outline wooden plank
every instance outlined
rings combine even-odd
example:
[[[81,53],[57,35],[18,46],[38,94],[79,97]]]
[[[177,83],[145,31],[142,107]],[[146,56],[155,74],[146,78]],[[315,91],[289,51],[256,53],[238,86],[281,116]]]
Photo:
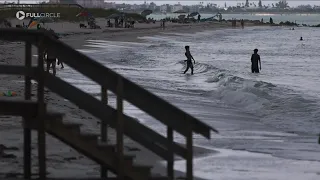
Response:
[[[126,100],[138,107],[150,115],[177,131],[185,136],[188,134],[185,128],[182,124],[190,124],[193,131],[202,135],[207,138],[210,138],[211,131],[219,132],[218,131],[195,118],[176,107],[146,90],[140,87],[132,82],[128,80],[124,80],[124,96]],[[184,116],[189,116],[188,120],[184,120]]]
[[[99,147],[93,144],[96,144],[91,142],[86,141],[79,136],[79,134],[75,133],[70,133],[69,129],[67,128],[61,123],[48,122],[46,125],[47,132],[74,149],[93,160],[94,161],[102,165],[103,164],[107,166],[109,170],[115,173],[117,173],[117,162],[118,160],[116,154],[111,152],[107,153],[104,151],[98,148]],[[133,171],[133,167],[132,162],[132,156],[128,155],[124,155],[125,157],[125,162],[123,168],[124,174],[127,176],[132,177],[132,179],[144,179],[145,175],[146,174],[141,174],[137,172]]]
[[[31,68],[24,67],[24,66],[8,65],[0,65],[0,74],[18,75],[30,75],[35,74],[36,69],[35,67]]]
[[[12,100],[0,99],[0,114],[5,115],[7,115],[20,116],[33,118],[37,117],[38,111],[38,106],[37,102],[32,101],[20,100]]]
[[[39,127],[37,132],[38,140],[38,157],[39,175],[40,179],[46,180],[46,140],[45,125],[45,121],[44,116],[45,118],[46,109],[44,105],[44,78],[43,76],[39,76],[37,88],[37,92],[38,112],[37,120]],[[44,74],[44,68],[43,53],[44,49],[41,45],[38,49],[38,63],[37,70],[39,74]]]
[[[32,173],[31,169],[32,165],[31,158],[31,129],[28,127],[24,126],[24,178],[27,179],[31,179],[31,175]],[[26,43],[25,50],[25,67],[28,71],[30,67],[31,68],[32,63],[31,56],[31,47],[32,47],[30,43]],[[24,97],[25,95],[25,100],[30,100],[31,98],[31,77],[29,76],[25,76],[25,90]],[[26,123],[29,119],[28,118],[24,118],[24,122],[22,123]]]
[[[107,125],[105,121],[106,120],[102,120],[101,124],[100,125],[101,141],[101,142],[106,143],[107,143],[108,134],[108,130]],[[104,104],[108,104],[107,89],[105,86],[101,86],[101,100]],[[106,168],[102,165],[100,168],[100,177],[102,178],[106,178],[108,177],[108,173]]]
[[[186,138],[186,144],[188,153],[187,155],[186,164],[186,168],[187,180],[193,180],[193,133],[191,128],[190,126],[185,128],[189,130],[189,133],[187,137]]]
[[[121,178],[119,179],[124,179],[123,164],[124,166],[123,151],[123,134],[124,130],[123,113],[123,100],[122,98],[123,86],[121,77],[118,78],[117,89],[117,124],[116,128],[117,138],[116,136],[117,146],[118,168],[118,172],[117,177]]]
[[[62,80],[50,74],[42,74],[46,77],[45,85],[52,91],[76,104],[79,108],[84,109],[96,117],[107,122],[111,127],[115,128],[116,110],[109,106],[105,105],[100,101],[90,95]],[[168,161],[168,153],[165,151],[168,147],[169,143],[166,138],[126,115],[124,115],[124,133],[128,136],[142,145],[156,153],[158,155]],[[173,149],[175,153],[182,157],[186,158],[186,149],[174,143]]]
[[[173,135],[173,129],[169,127],[167,127],[167,139],[168,139],[170,144],[169,145],[168,150],[170,155],[170,159],[167,162],[167,175],[170,180],[173,180],[174,178],[174,153],[172,149],[173,147],[174,138]]]
[[[34,44],[37,42],[37,38],[41,36],[42,35],[44,34],[39,31],[35,30],[28,30],[17,28],[11,27],[13,28],[0,28],[0,38],[1,40],[16,41],[22,41],[29,42],[33,44]]]

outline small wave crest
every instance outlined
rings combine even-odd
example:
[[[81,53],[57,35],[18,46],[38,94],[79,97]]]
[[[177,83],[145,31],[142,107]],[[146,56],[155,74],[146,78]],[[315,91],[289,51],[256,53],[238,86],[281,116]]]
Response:
[[[147,48],[156,48],[163,47],[168,48],[166,47],[171,47],[173,46],[168,43],[160,43],[158,44],[153,44],[148,46]]]
[[[309,133],[315,133],[320,129],[319,124],[315,123],[320,116],[320,112],[318,109],[318,105],[317,100],[294,91],[285,87],[262,81],[258,81],[253,79],[248,79],[228,74],[226,71],[221,70],[216,72],[213,76],[207,78],[207,83],[217,83],[218,86],[217,90],[212,92],[214,97],[219,99],[228,105],[239,108],[259,116],[263,122],[274,127],[298,132]]]
[[[215,70],[217,69],[213,66],[205,63],[198,63],[194,64],[194,72],[198,74],[202,74],[205,73],[213,71],[211,70]],[[176,63],[177,64],[183,65],[183,69],[185,69],[187,64],[186,61],[187,60],[181,60]]]
[[[219,84],[216,96],[220,99],[227,103],[243,108],[248,111],[255,111],[259,109],[263,108],[264,104],[269,102],[270,96],[269,92],[271,88],[277,87],[270,83],[265,83],[267,82],[249,80],[236,76],[229,75],[225,72],[218,72],[214,77],[208,78],[207,82],[215,82]]]

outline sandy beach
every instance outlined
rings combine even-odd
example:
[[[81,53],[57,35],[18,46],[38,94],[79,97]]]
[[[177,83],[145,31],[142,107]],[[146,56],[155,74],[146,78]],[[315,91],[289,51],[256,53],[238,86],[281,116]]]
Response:
[[[98,20],[98,24],[103,28],[94,30],[90,29],[80,29],[77,23],[71,23],[67,22],[61,23],[50,23],[45,25],[46,28],[52,29],[61,35],[61,40],[76,49],[82,48],[86,40],[128,41],[133,42],[141,42],[142,40],[136,38],[142,36],[151,36],[163,33],[190,33],[221,28],[231,28],[231,24],[223,22],[223,23],[214,22],[210,23],[180,24],[167,23],[166,29],[160,28],[160,23],[152,24],[136,24],[135,28],[131,29],[109,28],[105,28],[103,24],[104,20]],[[99,177],[99,166],[81,155],[74,150],[48,135],[47,137],[48,177]],[[0,151],[2,158],[0,156],[0,177],[21,177],[22,173],[23,159],[23,145],[21,119],[14,117],[8,117],[0,116]],[[59,112],[65,113],[66,117],[64,119],[71,122],[77,122],[83,124],[83,131],[90,132],[99,133],[99,120],[88,114],[66,100],[46,90],[46,100],[49,104],[49,108]],[[153,174],[166,174],[166,169],[160,163],[161,159],[144,148],[127,138],[125,140],[125,152],[136,154],[137,163],[155,165],[153,169]],[[23,65],[24,61],[24,44],[15,42],[4,42],[0,41],[0,64],[19,65]],[[23,98],[23,83],[24,77],[1,75],[0,78],[1,83],[0,92],[13,91],[17,93],[17,97],[6,97],[9,98]],[[36,134],[34,131],[33,136],[33,173],[37,173],[37,159]],[[216,152],[205,148],[195,147],[195,157],[202,157]],[[109,129],[109,140],[112,144],[115,138],[115,133]],[[177,171],[176,176],[178,177],[184,174]],[[36,94],[34,84],[33,89],[33,95]],[[33,54],[37,54],[33,46]],[[59,77],[59,72],[65,70],[58,70],[57,75]],[[35,56],[33,62],[37,61]],[[14,20],[13,24],[17,23]]]

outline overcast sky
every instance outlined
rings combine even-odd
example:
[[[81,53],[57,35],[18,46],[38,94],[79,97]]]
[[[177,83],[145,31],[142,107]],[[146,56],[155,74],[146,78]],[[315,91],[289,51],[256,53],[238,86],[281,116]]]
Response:
[[[204,0],[200,1],[188,0],[179,0],[181,1],[173,0],[146,0],[147,3],[153,2],[157,4],[157,5],[166,4],[176,4],[179,2],[184,5],[199,4],[200,2],[204,2],[204,4],[210,3],[214,3],[223,6],[226,1],[227,5],[227,6],[234,5],[238,3],[243,3],[246,1],[244,0]],[[291,7],[303,4],[320,5],[320,0],[287,0],[288,3]],[[133,0],[104,0],[107,2],[125,3],[134,4],[141,4],[145,1]],[[37,3],[45,1],[49,1],[47,0],[20,0],[20,3]],[[266,4],[264,5],[275,3],[279,1],[269,0],[262,0],[262,4]],[[0,0],[0,2],[6,2],[4,1],[11,2],[18,2],[18,0]],[[258,3],[258,0],[249,0],[249,2],[253,2]]]

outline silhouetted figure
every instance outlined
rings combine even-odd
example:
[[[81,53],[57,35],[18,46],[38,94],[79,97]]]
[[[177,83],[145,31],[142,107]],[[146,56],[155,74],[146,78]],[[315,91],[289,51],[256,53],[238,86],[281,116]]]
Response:
[[[241,19],[241,26],[243,30],[244,28],[244,21],[245,20]]]
[[[273,24],[273,19],[270,17],[269,23],[272,24]]]
[[[119,23],[118,18],[115,18],[115,27],[118,27]]]
[[[54,51],[53,53],[52,50],[46,49],[45,50],[43,55],[45,56],[44,59],[46,59],[47,69],[45,70],[49,73],[50,68],[51,66],[53,70],[53,74],[55,77],[56,73],[56,66],[57,58]],[[52,35],[53,38],[58,39],[59,39],[59,37],[53,30],[49,30],[49,31]],[[64,67],[63,62],[58,59],[58,66],[61,62],[62,70]]]
[[[231,21],[232,23],[232,27],[235,28],[236,26],[236,19],[232,19]]]
[[[303,37],[300,37],[300,41],[303,41]]]
[[[260,56],[257,54],[258,50],[259,49],[254,49],[254,54],[252,54],[251,61],[252,65],[251,63],[251,67],[252,73],[259,73],[259,67],[260,65],[260,71],[261,69],[261,63]],[[258,65],[259,62],[259,66]]]
[[[187,63],[187,67],[185,71],[184,70],[184,74],[189,70],[187,69],[191,68],[191,73],[193,76],[193,65],[192,60],[193,60],[195,64],[195,61],[192,55],[191,54],[189,46],[185,46],[186,51],[185,54],[186,58],[187,56],[187,60],[185,60]]]
[[[261,22],[262,23],[264,23],[264,19],[262,17]]]
[[[162,23],[162,28],[165,29],[165,19],[163,19],[161,23]]]
[[[200,22],[201,16],[202,15],[198,14],[198,22]]]

